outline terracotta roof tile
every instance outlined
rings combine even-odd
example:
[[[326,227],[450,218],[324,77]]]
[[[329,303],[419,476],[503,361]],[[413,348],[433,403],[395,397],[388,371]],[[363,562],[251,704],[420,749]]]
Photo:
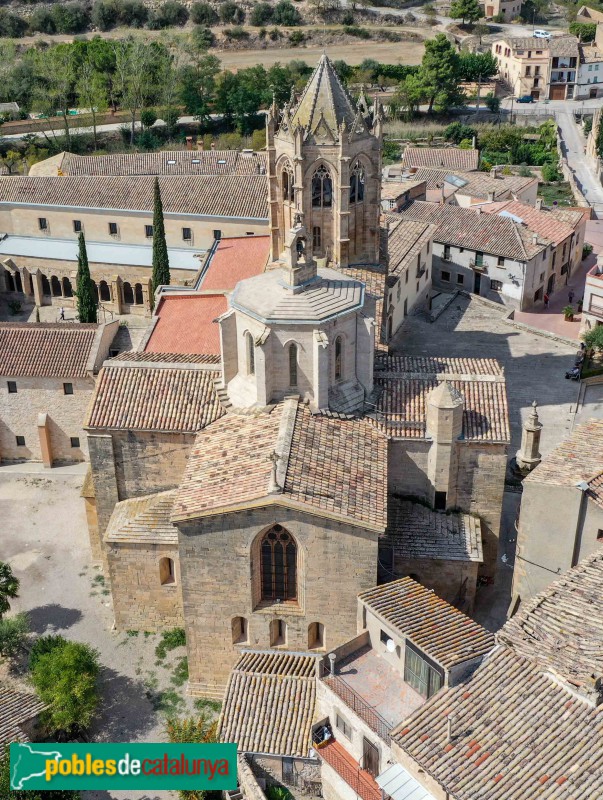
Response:
[[[574,225],[560,219],[551,211],[544,209],[539,210],[520,201],[511,201],[483,204],[482,209],[485,213],[499,215],[504,211],[522,219],[530,230],[549,240],[555,244],[561,243],[573,233],[575,226],[581,222],[583,215],[579,212],[572,212],[574,216]]]
[[[599,475],[603,468],[603,420],[591,419],[575,428],[571,435],[550,453],[544,457],[542,461],[524,480],[530,482],[557,485],[573,486],[580,481],[589,481]]]
[[[192,354],[204,353],[220,358],[220,337],[219,324],[214,320],[227,310],[228,304],[227,298],[221,294],[208,295],[195,293],[186,295],[162,295],[154,315],[154,327],[145,347],[145,352]]]
[[[388,235],[388,275],[397,277],[402,274],[408,269],[416,266],[416,258],[426,244],[433,239],[437,229],[435,225],[403,219],[393,215],[386,215],[386,220],[389,224]]]
[[[155,364],[145,366],[111,361],[106,363],[99,375],[88,419],[85,426],[93,429],[148,430],[171,432],[196,432],[218,419],[225,413],[215,392],[214,382],[218,375],[215,371],[189,365],[176,366]]]
[[[109,362],[121,361],[150,363],[213,364],[220,364],[220,356],[207,354],[191,353],[169,353],[153,352],[125,351],[112,358]]]
[[[495,644],[494,635],[410,577],[406,577],[359,593],[359,600],[380,617],[446,669],[485,654],[491,650]]]
[[[407,147],[404,152],[402,162],[402,168],[406,169],[414,167],[432,167],[453,170],[470,171],[477,170],[479,165],[479,151],[472,149],[467,150],[456,148],[423,148]]]
[[[59,323],[11,323],[1,322],[0,327],[0,375],[8,377],[85,377],[99,327],[95,324]]]
[[[155,494],[133,498],[117,503],[113,511],[104,536],[105,541],[115,542],[148,543],[178,545],[178,530],[170,521],[176,490],[171,490]]]
[[[204,272],[200,286],[201,291],[227,292],[233,290],[238,281],[258,275],[265,269],[270,249],[270,236],[246,236],[244,237],[222,238],[215,251],[211,256]]]
[[[97,156],[82,156],[65,152],[60,168],[65,175],[74,176],[124,176],[147,175],[207,175],[222,174],[253,175],[266,170],[266,154],[262,152],[244,153],[235,150],[217,151],[163,151],[156,153],[142,153],[112,154]]]
[[[7,687],[0,687],[0,748],[14,741],[26,742],[30,740],[23,730],[21,726],[33,719],[45,709],[45,705],[35,694],[15,691]]]
[[[317,657],[270,651],[272,652],[243,652],[234,667],[229,678],[218,726],[218,736],[221,741],[237,743],[239,751],[280,755],[306,757],[311,744],[311,734],[316,698],[316,676]]]

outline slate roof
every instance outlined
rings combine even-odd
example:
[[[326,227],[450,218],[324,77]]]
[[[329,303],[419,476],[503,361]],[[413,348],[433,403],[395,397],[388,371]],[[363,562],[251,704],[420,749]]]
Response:
[[[535,800],[595,800],[603,795],[603,764],[600,756],[603,746],[603,707],[596,708],[565,687],[553,676],[539,669],[535,663],[505,647],[499,647],[487,658],[468,683],[438,692],[393,732],[392,739],[411,759],[456,800]],[[450,719],[451,741],[446,741]]]
[[[45,709],[45,705],[34,693],[15,691],[7,687],[0,687],[0,748],[13,741],[28,742],[29,738],[22,729],[22,725],[32,720]]]
[[[443,381],[447,382],[453,390],[459,392],[464,401],[463,420],[463,435],[466,440],[509,443],[510,431],[505,379],[501,365],[495,359],[461,359],[391,356],[381,355],[376,359],[374,378],[375,389],[373,401],[378,408],[367,417],[377,429],[396,438],[426,438],[426,396]]]
[[[253,236],[222,238],[219,242],[217,247],[209,259],[203,274],[201,283],[199,288],[203,291],[225,292],[233,290],[239,281],[259,274],[264,271],[268,259],[270,248],[270,236]]]
[[[420,201],[411,201],[399,214],[402,218],[435,224],[437,228],[433,238],[439,242],[478,251],[499,255],[519,261],[531,260],[551,243],[550,239],[540,236],[538,242],[534,244],[531,230],[515,222],[511,218],[492,214],[480,213],[473,209],[450,205],[442,205]]]
[[[120,210],[135,210],[151,212],[153,207],[154,176],[88,176],[76,177],[66,176],[62,177],[8,177],[0,181],[0,204],[30,204],[47,206]],[[159,178],[164,213],[243,218],[264,220],[268,218],[266,175],[184,175],[175,177],[165,176]]]
[[[357,114],[357,109],[341,83],[329,58],[323,53],[312,75],[308,81],[296,105],[291,112],[291,127],[298,125],[305,129],[313,132],[323,118],[331,132],[337,136],[340,124],[345,123],[348,128],[352,127]]]
[[[403,153],[402,168],[423,167],[442,168],[450,170],[473,171],[479,168],[479,152],[476,148],[467,150],[456,148],[423,148],[407,147]]]
[[[578,212],[572,212],[575,222],[573,226],[555,216],[553,212],[543,209],[539,210],[520,201],[509,200],[503,202],[484,204],[481,209],[486,213],[500,215],[502,211],[512,214],[522,219],[528,228],[557,245],[569,237],[573,233],[575,226],[582,220],[582,214]]]
[[[590,481],[600,474],[603,469],[603,420],[597,419],[591,419],[586,422],[577,426],[569,437],[543,458],[541,462],[523,481],[564,486],[574,486],[581,481]]]
[[[95,391],[85,426],[92,429],[136,430],[160,431],[178,433],[194,433],[218,419],[225,413],[216,395],[214,383],[219,373],[201,366],[164,364],[157,362],[152,365],[139,365],[135,362],[111,360],[106,362],[99,374]]]
[[[603,550],[597,550],[528,602],[516,615],[511,618],[497,634],[499,641],[511,647],[516,653],[536,661],[541,668],[553,670],[585,693],[593,690],[596,680],[603,677],[603,604],[601,590],[603,583]]]
[[[92,354],[99,326],[95,324],[65,323],[17,323],[0,322],[0,375],[8,377],[56,377],[73,378],[86,377],[88,364]]]
[[[400,634],[410,639],[413,643],[447,670],[459,664],[485,654],[491,650],[495,644],[494,635],[457,609],[411,578],[405,577],[362,592],[358,596],[360,601]]]
[[[145,496],[128,499],[116,504],[107,527],[104,538],[108,542],[152,543],[157,544],[178,545],[178,530],[170,521],[171,514],[175,497],[175,489]]]
[[[243,651],[230,675],[218,724],[218,739],[224,742],[236,742],[239,752],[246,752],[307,757],[311,744],[311,732],[316,700],[316,673],[317,657],[279,652],[255,652]]]
[[[174,508],[174,521],[219,513],[226,509],[242,508],[260,501],[265,505],[271,498],[276,503],[315,512],[383,532],[386,526],[387,440],[364,419],[337,419],[313,413],[294,397],[263,412],[247,414],[230,413],[199,434],[190,455]],[[268,457],[275,452],[279,455],[276,479],[281,491],[271,492],[272,464]]]
[[[416,265],[416,258],[426,244],[433,239],[437,229],[435,225],[403,219],[393,215],[386,215],[385,219],[389,223],[388,236],[388,276],[398,277],[407,269]]]
[[[112,154],[97,156],[83,156],[65,152],[59,167],[66,176],[124,176],[147,175],[220,175],[228,174],[243,175],[251,175],[266,171],[266,154],[262,152],[242,152],[234,150],[217,151],[219,150],[197,151],[178,150],[153,153],[140,153]]]
[[[214,356],[219,361],[221,351],[219,326],[216,319],[228,309],[228,299],[222,294],[179,294],[162,293],[154,315],[154,326],[145,346],[145,352],[171,353],[176,352],[189,355],[201,353]]]
[[[388,525],[386,533],[387,542],[392,545],[396,554],[409,559],[435,559],[482,562],[483,557],[481,527],[479,519],[468,514],[454,513],[440,513],[412,501],[392,497],[388,498]]]

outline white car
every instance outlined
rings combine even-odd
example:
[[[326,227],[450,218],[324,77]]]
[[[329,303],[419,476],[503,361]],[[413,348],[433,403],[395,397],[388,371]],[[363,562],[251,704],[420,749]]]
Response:
[[[534,38],[538,38],[549,39],[551,38],[551,33],[544,30],[534,30],[533,35]]]

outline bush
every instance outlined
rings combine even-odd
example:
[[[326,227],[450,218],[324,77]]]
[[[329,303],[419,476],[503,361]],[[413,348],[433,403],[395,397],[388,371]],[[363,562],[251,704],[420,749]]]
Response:
[[[587,135],[592,131],[593,117],[589,117],[584,120],[583,127],[584,134]]]
[[[252,150],[256,151],[263,150],[266,146],[266,132],[264,128],[257,130],[253,131],[251,141]]]
[[[491,92],[486,95],[485,99],[485,103],[488,109],[492,113],[498,113],[500,108],[501,99],[497,97]]]
[[[250,33],[241,26],[234,26],[236,27],[224,29],[224,35],[227,39],[238,40],[250,39]]]
[[[259,2],[254,5],[250,15],[249,21],[251,25],[258,27],[262,27],[271,21],[273,16],[274,10],[272,4],[265,2]]]
[[[150,16],[147,24],[150,29],[157,30],[169,27],[181,27],[185,25],[188,20],[189,14],[187,8],[176,0],[168,0],[161,6]]]
[[[142,131],[136,139],[136,144],[142,149],[148,151],[153,151],[158,149],[161,145],[161,141],[153,131],[147,129]]]
[[[364,28],[354,25],[350,26],[343,26],[343,32],[348,35],[367,40],[372,38],[370,31]]]
[[[303,23],[303,19],[300,13],[292,4],[289,0],[282,0],[274,6],[273,20],[275,24],[292,27],[300,25]]]
[[[99,699],[97,687],[97,679],[100,670],[97,652],[84,643],[68,642],[54,648],[39,657],[31,674],[31,680],[41,699],[48,707],[43,718],[49,732],[64,731],[71,734],[89,726],[97,710]]]
[[[590,42],[594,41],[596,33],[596,23],[588,23],[572,22],[569,26],[569,33],[581,39],[582,42]]]
[[[140,116],[140,120],[143,128],[151,128],[157,120],[157,114],[154,108],[146,108],[141,111]]]
[[[91,18],[92,24],[101,31],[107,31],[113,28],[119,22],[120,12],[120,6],[118,0],[97,0],[92,9]]]
[[[12,315],[16,315],[21,312],[22,307],[22,303],[17,300],[12,300],[8,302],[8,307]]]
[[[52,15],[56,28],[57,33],[66,34],[74,34],[82,32],[88,29],[90,25],[90,15],[88,9],[84,4],[77,2],[55,4],[52,9]]]
[[[65,646],[67,644],[67,640],[62,635],[46,635],[36,639],[31,649],[29,657],[29,666],[30,670],[33,670],[40,658],[51,652],[56,648]]]
[[[50,10],[43,8],[38,8],[33,13],[29,19],[29,28],[31,32],[39,32],[48,34],[52,34],[56,33],[56,27],[53,14]]]
[[[556,182],[562,180],[562,177],[558,170],[556,165],[550,164],[544,164],[541,169],[542,178],[546,182]]]
[[[589,255],[593,252],[593,247],[590,243],[586,243],[583,245],[582,256],[582,260],[584,260]]]
[[[21,613],[11,617],[0,618],[0,657],[10,657],[16,654],[22,646],[26,637],[29,632],[29,622],[27,614]]]
[[[227,0],[221,5],[219,13],[220,19],[223,24],[234,24],[239,25],[245,21],[245,13],[241,7],[231,0]]]
[[[203,2],[197,2],[192,5],[190,15],[193,23],[206,26],[216,25],[219,20],[219,15],[209,3]]]
[[[603,351],[603,326],[596,326],[583,334],[582,338],[585,344],[588,349],[595,349],[599,351]]]
[[[164,659],[168,652],[178,647],[186,645],[186,635],[183,628],[174,628],[162,632],[160,641],[155,650],[155,655],[160,659]]]
[[[531,171],[527,166],[524,165],[520,166],[520,167],[518,172],[520,177],[534,177],[533,173]]]
[[[147,22],[149,18],[149,12],[147,8],[141,0],[123,0],[119,14],[119,23],[125,26],[137,28],[142,28]]]
[[[213,45],[215,41],[215,37],[213,33],[209,28],[200,25],[196,25],[191,32],[192,41],[196,49],[201,50],[207,49]]]
[[[276,41],[282,37],[282,35],[280,29],[276,27],[273,27],[268,33],[268,35],[271,41]],[[293,31],[291,35],[293,35]]]
[[[0,37],[19,38],[23,36],[27,30],[28,26],[27,22],[19,16],[10,13],[3,9],[0,9]]]
[[[305,41],[306,37],[302,31],[297,30],[289,32],[289,41],[292,46],[297,46],[301,44]]]
[[[348,10],[343,14],[341,21],[344,26],[350,26],[355,24],[355,18],[353,12]]]
[[[464,139],[468,139],[472,140],[474,136],[477,136],[477,132],[475,128],[455,121],[447,126],[444,131],[444,138],[448,141],[453,142],[457,144]]]

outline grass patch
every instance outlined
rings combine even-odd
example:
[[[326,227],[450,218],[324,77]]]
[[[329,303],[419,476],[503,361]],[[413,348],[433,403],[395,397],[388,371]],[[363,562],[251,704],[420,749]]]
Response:
[[[186,645],[186,636],[183,628],[173,628],[161,633],[161,639],[155,650],[156,657],[162,660],[166,657],[168,651],[174,650],[178,647]]]
[[[100,574],[97,574],[93,579],[93,584],[102,585],[106,584],[105,583],[105,579],[104,575]]]
[[[139,632],[136,630],[127,630],[126,633],[127,636],[131,638],[136,637],[138,636]]]
[[[183,656],[177,660],[173,672],[170,682],[176,687],[180,687],[184,685],[188,679],[189,673],[187,657]]]
[[[546,206],[552,206],[556,204],[559,206],[575,206],[575,200],[571,190],[570,184],[566,182],[562,182],[557,184],[540,184],[538,191],[538,196],[542,197]]]
[[[216,715],[220,713],[222,705],[220,701],[203,698],[199,698],[194,701],[195,710],[196,709],[201,712],[210,712]]]
[[[150,699],[154,709],[163,713],[168,717],[172,717],[178,715],[184,707],[184,699],[174,689],[169,689],[153,695]]]

